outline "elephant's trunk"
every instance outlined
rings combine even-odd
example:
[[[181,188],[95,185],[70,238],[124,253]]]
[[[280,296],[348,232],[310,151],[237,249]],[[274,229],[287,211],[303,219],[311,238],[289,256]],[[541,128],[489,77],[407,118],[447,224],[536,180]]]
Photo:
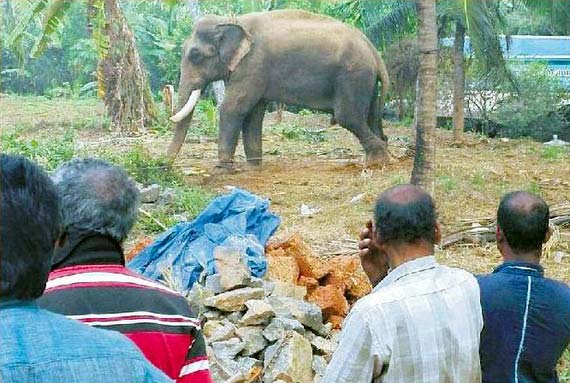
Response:
[[[170,118],[171,121],[176,122],[175,134],[168,148],[167,155],[171,160],[174,160],[178,154],[184,142],[193,114],[197,102],[201,93],[201,89],[193,90],[190,95],[185,97],[181,92],[179,99],[179,105],[181,106],[176,114]],[[183,88],[180,88],[179,91],[180,93]]]

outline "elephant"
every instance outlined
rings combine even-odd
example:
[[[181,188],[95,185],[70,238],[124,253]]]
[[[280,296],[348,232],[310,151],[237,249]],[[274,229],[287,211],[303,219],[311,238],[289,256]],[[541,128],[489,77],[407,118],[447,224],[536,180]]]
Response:
[[[262,163],[262,126],[266,105],[270,101],[303,106],[332,113],[332,120],[353,133],[364,148],[367,165],[383,164],[388,160],[387,139],[383,132],[381,115],[389,81],[384,62],[371,42],[359,30],[332,18],[298,10],[280,10],[246,14],[237,17],[203,16],[196,22],[193,32],[183,45],[179,85],[178,112],[170,119],[176,123],[175,133],[168,149],[168,157],[174,161],[183,143],[196,105],[202,91],[211,82],[222,80],[226,83],[226,93],[220,108],[218,147],[218,167],[231,169],[240,133],[242,137],[247,164],[257,169]]]

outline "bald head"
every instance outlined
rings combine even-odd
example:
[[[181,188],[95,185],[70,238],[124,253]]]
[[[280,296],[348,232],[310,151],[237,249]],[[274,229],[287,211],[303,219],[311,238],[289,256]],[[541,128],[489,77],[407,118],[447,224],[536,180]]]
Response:
[[[499,206],[497,214],[497,223],[507,242],[513,251],[527,252],[532,251],[540,251],[543,243],[547,235],[549,222],[549,208],[542,198],[532,193],[520,191],[516,191],[505,195],[502,199]]]
[[[381,242],[397,245],[421,241],[425,241],[433,245],[436,240],[436,220],[435,205],[431,196],[418,186],[410,185],[398,185],[383,192],[378,198],[375,208],[375,221],[377,234]]]

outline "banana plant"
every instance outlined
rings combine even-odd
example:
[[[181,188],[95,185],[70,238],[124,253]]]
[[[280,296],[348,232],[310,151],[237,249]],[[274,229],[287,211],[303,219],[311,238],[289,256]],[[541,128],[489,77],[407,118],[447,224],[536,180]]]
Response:
[[[88,0],[83,2],[87,7],[88,21],[87,27],[95,44],[99,60],[97,71],[98,94],[104,101],[113,126],[123,133],[136,133],[145,129],[145,124],[152,122],[156,110],[132,33],[123,16],[118,0]],[[74,2],[73,0],[21,0],[12,2],[19,19],[6,41],[7,46],[17,51],[21,48],[23,38],[28,36],[26,30],[30,24],[41,24],[41,31],[37,36],[29,55],[31,59],[41,55],[56,37],[65,20],[66,13]],[[26,55],[20,55],[21,65],[25,63]],[[121,73],[117,73],[116,68],[120,68]]]

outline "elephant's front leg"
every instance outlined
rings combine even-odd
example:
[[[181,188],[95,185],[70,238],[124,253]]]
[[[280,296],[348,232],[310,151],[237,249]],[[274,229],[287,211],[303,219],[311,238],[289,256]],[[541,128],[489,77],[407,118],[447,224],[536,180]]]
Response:
[[[262,162],[262,128],[266,105],[265,101],[260,101],[251,111],[245,120],[242,131],[243,143],[248,166],[254,168],[260,167]]]
[[[244,93],[236,90],[228,89],[224,100],[220,109],[220,122],[218,140],[218,156],[219,162],[218,167],[229,169],[233,169],[233,162],[236,148],[240,133],[242,130],[246,118],[259,100],[253,100]]]

